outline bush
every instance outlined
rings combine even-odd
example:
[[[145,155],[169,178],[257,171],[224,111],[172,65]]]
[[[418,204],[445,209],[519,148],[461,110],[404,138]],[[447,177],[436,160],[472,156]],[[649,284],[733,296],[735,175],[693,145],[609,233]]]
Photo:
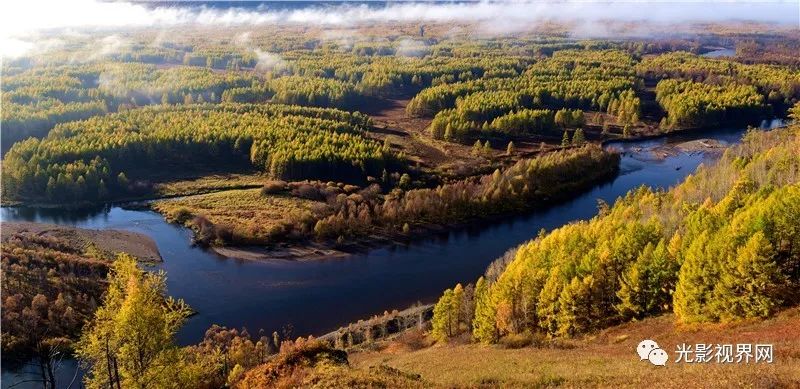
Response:
[[[527,347],[534,343],[534,337],[529,331],[525,331],[518,334],[510,334],[503,337],[498,342],[504,347],[508,349],[517,349]]]
[[[267,195],[276,194],[285,191],[287,187],[287,182],[280,180],[272,180],[265,183],[261,190],[261,194],[266,196]]]
[[[323,192],[318,188],[310,184],[304,183],[293,190],[292,194],[298,197],[310,200],[322,201],[325,200],[325,196]]]
[[[173,212],[170,218],[176,223],[183,224],[190,220],[193,216],[189,210],[185,207],[181,207]]]
[[[413,328],[402,332],[397,338],[397,342],[403,345],[412,351],[418,350],[429,346],[430,342],[421,329]]]

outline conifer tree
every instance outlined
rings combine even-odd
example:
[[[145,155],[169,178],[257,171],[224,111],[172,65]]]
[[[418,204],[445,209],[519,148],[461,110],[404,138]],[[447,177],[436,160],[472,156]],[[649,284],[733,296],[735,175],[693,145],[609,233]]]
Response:
[[[484,278],[480,277],[476,283],[474,296],[475,302],[475,312],[472,327],[472,331],[473,339],[482,343],[492,343],[496,341],[498,336],[495,319],[495,313],[494,308],[491,302],[490,290]]]
[[[584,280],[574,277],[570,283],[563,289],[558,299],[557,331],[556,335],[567,337],[571,337],[577,334],[585,332],[590,329],[591,323],[591,285],[593,281],[592,276],[587,276]]]
[[[481,153],[482,149],[482,144],[480,140],[476,140],[472,148],[472,154],[474,155],[478,155]]]
[[[165,279],[162,273],[147,273],[138,268],[134,258],[126,254],[119,254],[109,274],[109,286],[103,304],[96,312],[93,320],[86,327],[76,349],[77,355],[90,367],[85,379],[88,387],[167,387],[175,384],[174,380],[181,365],[181,351],[174,343],[174,335],[189,315],[191,310],[182,302],[165,296]]]
[[[708,321],[712,319],[707,309],[707,304],[712,298],[712,293],[719,276],[718,265],[716,261],[709,260],[710,256],[705,252],[709,242],[708,231],[703,231],[698,237],[694,239],[684,255],[684,261],[681,267],[673,301],[675,314],[680,321],[685,322]]]
[[[450,314],[451,322],[449,327],[451,328],[451,336],[457,335],[460,331],[460,325],[463,321],[461,313],[461,308],[464,302],[464,290],[461,284],[459,283],[453,288],[453,294],[452,299],[450,305]]]
[[[763,232],[758,231],[749,238],[745,244],[738,249],[735,257],[723,268],[718,287],[714,294],[715,306],[722,321],[729,321],[741,318],[751,318],[766,317],[772,314],[781,303],[781,288],[786,281],[775,260],[775,251]]]
[[[513,154],[515,151],[515,146],[513,142],[514,141],[509,141],[506,152],[509,155],[513,155]]]
[[[447,289],[434,307],[434,314],[432,320],[432,330],[431,334],[433,338],[440,342],[446,341],[452,334],[452,330],[451,326],[452,320],[452,313],[453,289]]]
[[[575,131],[572,138],[572,144],[576,146],[580,146],[584,144],[585,142],[585,138],[583,130],[579,128],[575,130]]]
[[[561,145],[562,147],[566,147],[570,145],[570,139],[568,131],[565,130],[562,137]]]

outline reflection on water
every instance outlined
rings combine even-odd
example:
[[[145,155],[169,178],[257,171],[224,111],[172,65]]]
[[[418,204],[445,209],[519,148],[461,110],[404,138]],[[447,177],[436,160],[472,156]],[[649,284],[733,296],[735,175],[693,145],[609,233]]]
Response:
[[[167,271],[168,293],[189,303],[199,313],[188,320],[178,337],[181,344],[198,342],[211,324],[249,328],[253,334],[260,328],[270,332],[291,325],[295,336],[323,333],[355,320],[397,308],[401,309],[418,301],[429,302],[438,297],[442,290],[457,283],[474,281],[491,261],[509,249],[534,237],[540,229],[552,229],[574,220],[590,218],[596,214],[597,200],[602,199],[610,203],[630,190],[642,185],[666,188],[679,182],[700,164],[714,157],[712,153],[679,153],[662,159],[640,158],[655,147],[700,138],[713,138],[724,144],[736,143],[744,133],[743,129],[721,130],[634,142],[619,142],[608,145],[622,151],[621,173],[614,179],[574,199],[537,212],[492,223],[486,223],[432,236],[409,245],[398,245],[381,248],[343,258],[304,262],[288,261],[252,262],[224,258],[190,244],[190,230],[165,222],[160,215],[151,211],[132,210],[114,206],[84,211],[22,208],[2,208],[3,221],[33,221],[71,225],[86,228],[104,228],[121,229],[144,233],[156,241],[164,262],[156,267]],[[779,122],[764,123],[764,127],[776,127]]]

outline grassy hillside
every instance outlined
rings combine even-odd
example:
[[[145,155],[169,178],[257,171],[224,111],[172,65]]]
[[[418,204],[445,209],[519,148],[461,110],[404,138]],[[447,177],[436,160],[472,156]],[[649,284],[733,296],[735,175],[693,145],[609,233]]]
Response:
[[[411,352],[399,341],[384,342],[376,347],[377,351],[368,351],[350,354],[349,360],[355,371],[364,371],[377,366],[385,366],[411,374],[419,374],[423,380],[436,387],[552,387],[647,387],[670,388],[723,387],[800,387],[800,309],[789,309],[768,320],[722,325],[676,325],[674,315],[665,315],[609,328],[601,332],[577,339],[554,342],[545,341],[538,345],[515,349],[508,349],[498,345],[460,344],[440,344]],[[674,364],[676,346],[683,343],[729,344],[742,343],[762,343],[774,345],[774,364]],[[670,354],[670,360],[665,367],[654,366],[647,361],[640,361],[635,352],[636,345],[643,339],[653,339]]]

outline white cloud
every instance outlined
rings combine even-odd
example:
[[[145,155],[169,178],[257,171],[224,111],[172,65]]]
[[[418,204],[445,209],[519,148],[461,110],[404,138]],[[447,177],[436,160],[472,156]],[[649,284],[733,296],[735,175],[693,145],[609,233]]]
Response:
[[[286,63],[280,55],[274,53],[266,52],[262,51],[258,49],[253,49],[258,59],[258,61],[254,69],[259,72],[268,72],[272,71],[279,70],[286,66]]]
[[[272,10],[265,8],[210,8],[188,3],[178,3],[168,6],[152,4],[82,0],[52,1],[6,1],[0,11],[0,36],[3,54],[31,50],[31,45],[20,39],[22,34],[51,29],[102,29],[132,27],[166,27],[189,24],[202,26],[229,25],[304,24],[341,28],[360,23],[373,23],[385,21],[412,22],[459,22],[480,24],[484,33],[504,33],[529,29],[544,21],[578,21],[584,23],[597,23],[608,20],[619,21],[647,21],[651,23],[710,22],[733,20],[747,20],[800,26],[800,4],[797,0],[775,1],[752,0],[748,1],[723,0],[709,1],[647,1],[641,0],[621,1],[582,0],[560,1],[490,1],[459,3],[392,3],[384,7],[346,4],[290,10]],[[588,32],[585,28],[578,32],[582,35]]]

